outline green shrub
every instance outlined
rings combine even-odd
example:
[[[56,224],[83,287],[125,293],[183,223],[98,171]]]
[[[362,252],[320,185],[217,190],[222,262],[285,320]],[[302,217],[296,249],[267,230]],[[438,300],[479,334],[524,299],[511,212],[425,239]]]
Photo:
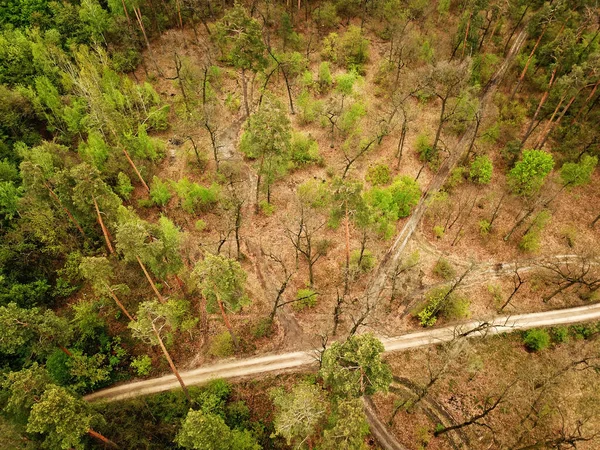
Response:
[[[441,278],[447,281],[452,279],[456,277],[456,272],[453,266],[444,258],[440,258],[436,263],[433,269],[434,274],[438,275]]]
[[[220,357],[226,357],[230,356],[234,354],[234,350],[233,341],[230,333],[226,331],[219,334],[213,337],[209,350],[209,354],[213,356]]]
[[[355,70],[359,73],[363,73],[363,65],[368,61],[368,53],[369,41],[363,36],[361,28],[353,25],[350,25],[339,41],[339,47],[340,55],[344,62],[347,69],[350,70]]]
[[[547,176],[551,171],[554,166],[554,161],[552,155],[541,150],[524,150],[522,154],[522,158],[510,171],[507,178],[512,191],[517,195],[530,196],[539,190],[543,184]]]
[[[391,179],[390,169],[388,165],[384,164],[379,164],[374,166],[369,167],[365,178],[367,182],[368,182],[375,186],[381,185],[385,185],[389,183]]]
[[[433,231],[434,235],[437,239],[442,239],[445,234],[445,232],[444,227],[440,225],[437,225],[433,227]]]
[[[480,155],[482,156],[477,156],[471,164],[469,172],[469,175],[472,180],[480,184],[488,184],[491,180],[492,175],[493,171],[493,165],[491,159],[486,155]]]
[[[539,351],[547,348],[550,344],[550,335],[546,330],[542,329],[531,329],[533,330],[526,331],[523,336],[523,342],[528,349],[532,351]]]
[[[552,338],[554,342],[559,343],[564,343],[568,342],[569,338],[569,331],[568,327],[557,327],[552,329]]]
[[[450,287],[443,287],[430,290],[425,296],[425,301],[418,306],[412,313],[412,314],[418,318],[421,325],[426,327],[435,325],[439,317],[453,320],[468,317],[470,313],[469,309],[470,305],[470,301],[466,298],[460,296],[455,292],[449,293]]]
[[[196,230],[201,232],[205,230],[207,228],[207,224],[205,220],[200,219],[195,222],[195,228]]]
[[[319,154],[319,149],[317,141],[311,136],[307,136],[302,133],[294,133],[291,142],[291,158],[293,163],[296,167],[312,163],[319,163],[322,159]]]
[[[217,202],[219,191],[219,186],[213,183],[209,188],[203,186],[196,183],[192,182],[186,178],[183,178],[176,183],[174,183],[174,187],[178,197],[179,197],[182,209],[190,214],[195,214],[205,209],[209,206]]]
[[[421,161],[425,162],[429,162],[433,163],[437,157],[437,151],[438,150],[434,151],[433,146],[427,134],[422,133],[417,136],[415,145],[418,154]]]
[[[350,266],[356,270],[362,272],[367,272],[371,270],[375,265],[376,259],[372,252],[368,250],[364,250],[361,257],[361,253],[359,249],[352,251],[350,258]]]
[[[308,288],[298,290],[296,297],[297,301],[292,304],[294,309],[297,311],[301,311],[308,307],[313,307],[317,305],[318,294],[314,291]]]
[[[340,19],[337,15],[337,9],[335,4],[329,1],[326,1],[312,11],[312,17],[318,27],[322,29],[328,29],[333,28],[338,25]]]
[[[270,336],[273,330],[273,322],[268,318],[263,318],[258,321],[252,328],[252,335],[257,339]]]
[[[566,240],[568,246],[571,248],[575,247],[576,240],[577,234],[577,228],[572,226],[568,226],[564,228],[563,228],[561,232],[562,237]]]
[[[296,103],[298,109],[300,120],[303,124],[307,124],[312,123],[319,117],[323,108],[323,104],[321,101],[315,100],[307,90],[303,90],[298,97]]]
[[[259,202],[259,207],[261,212],[264,216],[269,217],[273,215],[275,211],[275,206],[267,201],[266,200],[262,200],[260,201]]]
[[[491,230],[491,225],[489,221],[485,219],[483,219],[479,221],[479,230],[481,235],[484,236],[488,235]]]
[[[528,252],[534,252],[539,249],[541,240],[541,234],[544,228],[551,216],[549,210],[543,210],[535,217],[529,229],[522,238],[519,244],[519,248],[523,251]]]
[[[165,206],[170,200],[172,195],[169,189],[168,183],[161,180],[158,177],[154,176],[152,184],[150,190],[150,197],[154,205],[161,206]]]
[[[115,189],[116,191],[123,199],[128,200],[133,192],[134,188],[131,183],[131,181],[128,175],[120,171],[117,176],[117,183]]]
[[[149,375],[152,369],[152,359],[147,355],[142,355],[134,358],[130,364],[130,365],[136,372],[137,376],[145,376]]]
[[[330,70],[330,64],[325,61],[319,65],[318,74],[318,78],[319,92],[323,93],[327,92],[333,84],[333,79]]]

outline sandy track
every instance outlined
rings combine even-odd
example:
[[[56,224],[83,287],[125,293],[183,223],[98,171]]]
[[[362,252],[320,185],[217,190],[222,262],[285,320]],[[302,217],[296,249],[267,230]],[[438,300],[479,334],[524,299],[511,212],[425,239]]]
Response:
[[[562,325],[589,321],[600,320],[600,304],[537,313],[501,316],[486,321],[476,320],[449,326],[422,331],[394,337],[381,337],[386,352],[402,351],[449,341],[459,335],[482,336],[537,327]],[[317,363],[317,353],[315,349],[281,354],[275,354],[243,359],[231,360],[180,373],[186,385],[199,385],[218,378],[230,379],[255,376],[255,375],[297,370]],[[113,401],[156,393],[178,388],[179,384],[173,374],[156,378],[124,384],[95,392],[84,398],[89,401]]]

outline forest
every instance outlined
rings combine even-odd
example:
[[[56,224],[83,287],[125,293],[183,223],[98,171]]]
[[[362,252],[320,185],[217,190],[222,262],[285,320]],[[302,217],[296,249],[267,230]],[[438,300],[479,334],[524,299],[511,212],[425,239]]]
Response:
[[[325,450],[600,449],[600,52],[600,6],[593,0],[6,0],[0,3],[0,449],[190,449],[213,450],[305,449]]]

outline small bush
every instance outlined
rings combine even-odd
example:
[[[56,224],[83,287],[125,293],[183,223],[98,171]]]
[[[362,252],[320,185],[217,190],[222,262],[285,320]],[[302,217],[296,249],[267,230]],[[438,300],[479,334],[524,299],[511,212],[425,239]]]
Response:
[[[374,166],[369,167],[365,178],[367,182],[368,182],[375,186],[388,184],[391,180],[390,169],[388,165],[384,164],[379,164]]]
[[[569,338],[569,331],[568,327],[557,327],[552,329],[552,338],[554,342],[559,343],[564,343],[568,342]]]
[[[223,332],[213,337],[209,350],[209,354],[218,357],[226,357],[230,356],[234,354],[234,350],[233,341],[231,336],[229,332]]]
[[[117,177],[116,191],[124,200],[128,200],[133,192],[134,188],[131,183],[129,176],[120,171]]]
[[[489,221],[485,219],[483,219],[478,222],[479,226],[479,230],[481,235],[484,236],[488,235],[491,230],[491,225]]]
[[[208,188],[199,184],[192,182],[186,178],[183,178],[176,183],[174,183],[174,187],[178,197],[179,197],[182,209],[190,214],[195,214],[218,201],[219,188],[215,183]]]
[[[258,321],[252,328],[252,335],[257,339],[270,336],[272,332],[273,328],[273,322],[268,318],[263,318]]]
[[[361,272],[367,272],[371,270],[375,266],[376,260],[372,252],[368,250],[364,250],[361,257],[361,253],[359,249],[352,251],[350,258],[350,266],[354,269]]]
[[[319,92],[323,93],[327,92],[333,84],[333,79],[330,70],[330,64],[325,61],[320,64],[318,71],[318,78]]]
[[[550,343],[550,337],[549,333],[545,330],[541,329],[533,329],[525,332],[523,338],[523,342],[528,349],[532,351],[539,351],[549,347]]]
[[[170,200],[172,195],[169,189],[168,183],[161,180],[156,175],[153,179],[152,185],[150,189],[150,197],[153,203],[158,206],[165,206]]]
[[[147,355],[142,355],[134,358],[130,364],[130,365],[136,372],[137,376],[145,376],[149,375],[152,369],[152,359]]]
[[[445,280],[450,280],[456,277],[456,272],[452,265],[444,258],[440,258],[435,265],[433,269],[434,274],[438,275],[441,278]]]
[[[445,234],[444,227],[440,225],[437,225],[433,227],[433,231],[434,235],[437,239],[442,239]]]
[[[275,211],[275,206],[265,200],[261,200],[259,203],[259,207],[261,212],[264,216],[269,217],[273,215]]]
[[[418,154],[421,161],[426,162],[434,163],[437,158],[437,151],[434,151],[433,146],[427,134],[422,133],[417,136],[416,143],[416,149]]]
[[[294,309],[297,311],[301,311],[308,307],[313,307],[317,305],[318,294],[312,290],[308,288],[298,290],[296,297],[297,301],[292,304]]]
[[[195,228],[196,230],[201,232],[205,230],[207,228],[207,224],[204,220],[200,219],[195,222]]]
[[[491,159],[486,155],[480,155],[482,156],[477,156],[471,164],[469,172],[469,175],[472,180],[480,184],[488,184],[491,180],[493,172],[493,165]]]
[[[303,124],[307,124],[312,123],[319,117],[323,108],[323,104],[321,101],[315,100],[307,90],[303,90],[298,97],[296,103],[298,109],[300,120]]]
[[[492,284],[487,286],[487,290],[491,295],[494,301],[494,303],[496,307],[500,307],[502,303],[503,299],[503,295],[502,290],[500,286],[496,284]]]
[[[293,164],[297,167],[312,163],[319,163],[322,159],[319,154],[319,149],[317,141],[311,136],[307,136],[301,133],[294,133],[291,142],[291,157]]]
[[[577,230],[575,227],[571,226],[566,226],[568,227],[563,228],[561,232],[562,236],[566,241],[567,245],[571,248],[574,248],[575,246],[577,234]]]
[[[541,240],[541,234],[551,215],[548,210],[543,210],[535,217],[529,229],[522,238],[519,244],[519,248],[523,251],[528,252],[534,252],[539,249]]]

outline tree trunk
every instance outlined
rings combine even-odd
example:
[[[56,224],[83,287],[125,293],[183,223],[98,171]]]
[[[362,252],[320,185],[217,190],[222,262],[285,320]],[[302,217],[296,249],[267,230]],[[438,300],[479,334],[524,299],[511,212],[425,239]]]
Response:
[[[142,20],[142,15],[139,6],[133,8],[139,26],[141,30],[151,59],[158,73],[158,74],[162,76],[162,72],[160,70],[158,66],[152,49],[149,42]]]
[[[549,93],[554,83],[555,76],[559,65],[556,65],[552,73],[547,90],[544,93],[532,118],[529,126],[523,138],[521,144],[522,148],[533,130],[534,124],[539,114],[549,95]]]
[[[407,131],[407,122],[406,117],[405,117],[402,125],[400,138],[398,143],[397,152],[397,164],[396,168],[399,169],[401,160],[402,159],[403,151],[404,144]]]
[[[511,31],[511,32],[507,41],[504,48],[503,53],[506,56],[510,42],[515,32],[521,23],[531,5],[532,4],[528,3],[518,21]]]
[[[188,390],[175,365],[168,351],[165,346],[163,341],[153,321],[152,323],[152,327],[155,334],[157,338],[162,351],[172,371],[176,377],[190,405],[193,403],[190,395]]]
[[[590,223],[589,227],[592,228],[594,227],[596,223],[600,220],[600,214]]]
[[[239,342],[237,337],[233,330],[233,329],[225,311],[223,304],[218,295],[218,294],[215,293],[220,311],[225,324],[229,332],[236,350],[237,352],[239,349]]]
[[[165,302],[164,298],[162,296],[158,290],[156,286],[148,272],[145,266],[139,257],[136,254],[136,258],[145,275],[155,294],[160,302],[164,304]]]
[[[246,117],[247,119],[250,115],[250,110],[248,101],[247,84],[247,80],[245,74],[245,69],[241,69],[241,78],[243,95]]]
[[[472,17],[472,13],[469,17],[467,24],[465,33],[463,41],[463,46],[461,56],[461,60],[464,59],[464,56],[467,43],[468,35],[470,28]]]
[[[114,250],[111,243],[108,233],[108,231],[105,226],[103,221],[101,215],[96,199],[93,196],[93,200],[95,208],[97,214],[97,218],[100,225],[110,254],[114,254]]]
[[[135,320],[130,314],[119,299],[111,288],[106,283],[105,286],[107,290],[108,290],[111,296],[119,307],[128,318],[131,322]]]
[[[344,296],[348,294],[349,288],[349,276],[350,254],[350,240],[349,217],[347,203],[346,202],[345,209],[345,218],[344,222],[345,228],[345,258],[346,256],[345,265],[345,277]]]
[[[124,146],[122,149],[124,154],[126,158],[138,177],[138,178],[148,193],[150,190],[148,186],[144,180],[137,167],[131,158]]]
[[[512,101],[526,74],[530,64],[535,52],[541,41],[545,33],[547,26],[547,24],[540,34],[527,60],[523,70],[515,85],[510,97],[510,101]]]
[[[437,151],[437,145],[439,141],[442,129],[445,121],[444,119],[445,109],[446,108],[447,96],[446,98],[442,98],[442,105],[440,115],[439,124],[434,141],[433,146],[433,154],[435,155]]]
[[[114,448],[119,448],[117,444],[107,438],[101,434],[97,432],[90,428],[87,432],[90,436],[104,443],[105,444],[110,446]]]
[[[561,97],[557,105],[550,118],[544,127],[539,139],[535,146],[536,149],[541,148],[546,139],[545,138],[549,132],[555,117],[563,103],[566,97],[567,93],[565,92]]]
[[[593,97],[597,89],[600,84],[600,77],[597,82],[595,84],[591,92],[586,99],[584,103],[579,110],[575,117],[572,121],[571,124],[575,124],[582,112],[585,107]]]

